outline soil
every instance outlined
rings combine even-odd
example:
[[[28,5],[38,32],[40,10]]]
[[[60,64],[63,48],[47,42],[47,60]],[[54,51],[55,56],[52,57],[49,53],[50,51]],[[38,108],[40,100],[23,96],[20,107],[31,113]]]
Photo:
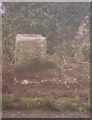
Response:
[[[52,76],[48,76],[50,75],[44,73],[44,70],[43,73],[44,75],[42,76],[41,77],[39,73],[33,74],[30,73],[26,74],[21,73],[23,74],[17,73],[16,75],[14,72],[10,72],[13,70],[7,69],[3,70],[3,93],[11,93],[15,96],[20,97],[32,97],[47,96],[55,98],[53,99],[71,98],[76,99],[78,96],[81,101],[81,102],[86,101],[90,98],[89,97],[90,92],[88,92],[90,87],[90,77],[89,79],[90,73],[89,64],[83,64],[75,63],[73,64],[69,63],[65,64],[67,65],[62,65],[62,70],[61,75]],[[69,117],[73,118],[80,117],[78,118],[84,117],[82,118],[89,117],[89,113],[87,112],[68,112],[68,111],[63,113],[61,112],[45,110],[11,110],[7,109],[9,110],[3,110],[3,117],[16,117],[22,117],[27,118],[25,117],[31,118],[38,117],[45,117],[54,118],[52,117],[58,118],[56,117],[63,118]],[[82,94],[81,90],[82,91],[86,91],[86,93]],[[74,94],[72,93],[75,92]]]
[[[16,96],[30,97],[47,96],[57,96],[64,92],[64,93],[68,91],[74,91],[78,93],[81,90],[85,90],[90,88],[90,83],[89,76],[90,74],[88,64],[67,64],[69,65],[63,66],[63,70],[61,74],[62,75],[53,76],[49,76],[49,75],[44,73],[44,70],[41,74],[41,76],[39,73],[31,74],[32,73],[24,74],[14,74],[14,71],[13,73],[9,70],[3,72],[3,85],[2,90],[3,88],[3,93],[11,93],[15,95]],[[42,74],[46,74],[43,77]],[[65,94],[64,97],[67,97]],[[65,67],[67,66],[67,68]],[[86,95],[85,97],[87,97]]]
[[[68,112],[70,111],[64,112],[59,112],[47,110],[39,110],[35,109],[37,110],[33,109],[35,110],[4,110],[3,113],[3,118],[90,118],[90,114],[87,112],[80,112],[82,113],[78,112]]]

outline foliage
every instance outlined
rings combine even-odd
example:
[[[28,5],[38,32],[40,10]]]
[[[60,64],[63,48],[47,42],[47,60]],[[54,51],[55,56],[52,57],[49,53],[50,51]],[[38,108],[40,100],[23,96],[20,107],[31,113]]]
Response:
[[[3,16],[3,55],[5,59],[3,60],[7,59],[11,60],[14,55],[15,41],[15,36],[19,33],[37,33],[41,34],[47,38],[48,48],[48,53],[51,54],[58,51],[57,47],[59,46],[60,53],[65,50],[61,47],[64,40],[66,42],[73,40],[75,36],[77,30],[79,26],[81,21],[84,17],[84,16],[88,14],[89,10],[89,6],[88,3],[35,3],[31,2],[33,3],[4,3],[5,5],[6,11],[4,15]],[[70,51],[68,50],[66,50],[66,51]]]
[[[34,59],[30,61],[30,63],[19,65],[21,64],[17,64],[15,67],[15,71],[18,72],[28,72],[28,71],[32,72],[36,72],[40,70],[40,71],[45,70],[52,69],[53,71],[53,69],[57,70],[57,68],[58,68],[56,63],[53,61],[46,58],[42,59],[43,58],[34,58]]]

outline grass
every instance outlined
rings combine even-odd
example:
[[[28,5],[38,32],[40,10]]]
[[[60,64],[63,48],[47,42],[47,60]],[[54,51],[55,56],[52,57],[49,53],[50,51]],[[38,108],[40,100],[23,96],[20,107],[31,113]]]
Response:
[[[41,98],[43,97],[40,97],[38,98],[31,99],[27,98],[20,98],[20,101],[21,107],[28,108],[35,108],[33,107],[38,108],[50,108],[51,106],[51,102],[53,101],[45,97]]]
[[[2,97],[2,107],[6,108],[9,107],[14,107],[14,96],[11,94],[3,94]]]
[[[76,110],[77,108],[77,107],[76,103],[72,100],[66,100],[62,103],[62,107],[64,110],[68,110],[66,109],[71,110]]]
[[[11,94],[3,94],[2,99],[3,103],[2,101],[3,105],[1,106],[4,108],[19,108],[30,109],[35,108],[40,109],[38,108],[48,109],[46,108],[59,111],[68,111],[66,110],[71,111],[78,111],[81,109],[79,108],[84,109],[86,110],[84,111],[90,111],[90,104],[86,103],[81,106],[80,107],[79,103],[76,102],[78,101],[71,99],[61,99],[59,100],[53,99],[49,97],[42,97],[32,98],[28,98],[20,97],[16,99],[16,97],[15,97]],[[92,106],[91,104],[91,108],[92,110]]]
[[[32,98],[28,98],[22,97],[18,98],[15,97],[11,94],[3,94],[2,99],[3,103],[2,101],[3,106],[2,104],[3,108],[17,108],[15,107],[22,108],[41,108],[39,107],[44,108],[49,108],[53,105],[51,105],[53,101],[52,99],[51,101],[51,98],[44,97]],[[16,100],[17,99],[17,102]]]
[[[75,104],[74,100],[69,100],[71,99],[67,100],[66,99],[64,100],[56,101],[55,108],[60,111],[64,111],[67,110],[72,111],[77,110],[77,104]]]
[[[87,111],[92,111],[92,100],[87,100],[89,101],[83,104],[83,108]]]
[[[83,108],[87,111],[90,111],[92,109],[92,105],[90,103],[87,103],[83,104]]]
[[[37,104],[35,100],[34,99],[24,98],[20,98],[20,107],[25,108],[31,108]]]

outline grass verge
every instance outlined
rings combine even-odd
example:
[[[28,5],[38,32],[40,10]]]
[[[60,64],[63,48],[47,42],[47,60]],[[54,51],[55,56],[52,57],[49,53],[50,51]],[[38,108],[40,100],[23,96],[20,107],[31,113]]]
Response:
[[[42,108],[46,109],[47,108],[52,110],[63,111],[68,111],[66,110],[71,111],[79,111],[80,107],[81,109],[85,109],[85,111],[90,111],[90,105],[92,110],[92,105],[88,104],[90,103],[83,104],[83,106],[80,106],[79,103],[78,104],[76,100],[68,99],[58,100],[47,97],[30,98],[18,97],[20,98],[15,97],[11,94],[3,94],[2,97],[2,103],[3,105],[1,106],[5,109],[6,108],[21,108],[19,109],[23,108],[25,109],[38,108],[36,109]]]

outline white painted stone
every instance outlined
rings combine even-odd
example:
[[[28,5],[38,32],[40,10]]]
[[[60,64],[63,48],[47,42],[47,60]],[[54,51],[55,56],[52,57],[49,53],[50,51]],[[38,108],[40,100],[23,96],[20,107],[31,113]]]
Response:
[[[15,51],[15,65],[21,65],[25,64],[30,63],[31,60],[38,57],[40,58],[44,58],[46,54],[47,47],[46,38],[38,34],[19,34],[16,36]]]

